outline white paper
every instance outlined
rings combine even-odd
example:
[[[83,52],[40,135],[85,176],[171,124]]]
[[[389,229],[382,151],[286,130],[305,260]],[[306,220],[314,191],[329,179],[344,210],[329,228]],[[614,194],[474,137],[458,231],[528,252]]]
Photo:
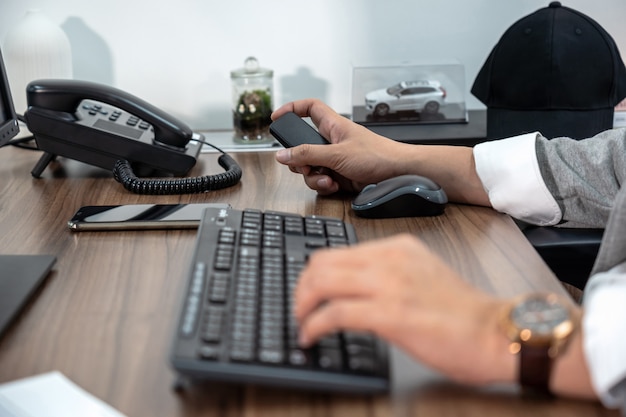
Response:
[[[0,385],[0,417],[126,417],[121,413],[75,384],[58,371],[48,373],[11,382]]]

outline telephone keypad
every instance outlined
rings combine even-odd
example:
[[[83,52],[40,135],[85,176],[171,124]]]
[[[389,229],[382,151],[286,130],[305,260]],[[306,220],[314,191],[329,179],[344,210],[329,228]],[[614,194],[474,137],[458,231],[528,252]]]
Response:
[[[146,142],[152,142],[154,138],[154,132],[151,125],[147,122],[132,114],[110,105],[85,98],[78,107],[76,116],[81,124],[128,137],[134,139],[139,139]]]

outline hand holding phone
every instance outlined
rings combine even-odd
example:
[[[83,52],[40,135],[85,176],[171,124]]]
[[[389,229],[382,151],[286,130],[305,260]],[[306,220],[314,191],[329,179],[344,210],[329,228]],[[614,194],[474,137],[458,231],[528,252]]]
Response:
[[[272,135],[286,148],[297,146],[303,144],[329,144],[329,142],[318,132],[298,115],[292,112],[288,112],[273,122],[269,128]]]

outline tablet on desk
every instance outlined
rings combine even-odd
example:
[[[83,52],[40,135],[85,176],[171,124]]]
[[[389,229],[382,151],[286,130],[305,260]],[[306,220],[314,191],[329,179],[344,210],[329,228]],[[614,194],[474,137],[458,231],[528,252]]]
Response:
[[[56,260],[55,256],[49,255],[0,255],[0,338],[4,333],[12,322],[18,315],[22,309],[48,274]]]

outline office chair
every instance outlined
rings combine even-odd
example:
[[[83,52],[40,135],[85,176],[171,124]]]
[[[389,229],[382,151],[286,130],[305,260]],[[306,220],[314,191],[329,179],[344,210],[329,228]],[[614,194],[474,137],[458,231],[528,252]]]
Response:
[[[583,290],[588,279],[597,255],[603,235],[604,229],[586,229],[533,226],[520,226],[525,236],[557,277],[561,281]]]

